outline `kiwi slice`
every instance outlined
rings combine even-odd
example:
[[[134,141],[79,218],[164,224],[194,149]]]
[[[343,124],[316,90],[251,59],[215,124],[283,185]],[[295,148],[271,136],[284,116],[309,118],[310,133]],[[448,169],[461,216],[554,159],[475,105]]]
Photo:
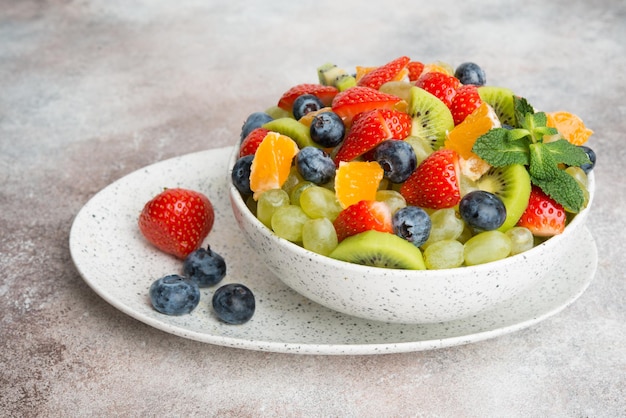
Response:
[[[409,114],[412,118],[412,126],[411,135],[422,138],[428,142],[435,151],[443,145],[446,138],[446,133],[454,128],[454,122],[451,112],[445,104],[435,96],[423,89],[413,86],[409,92]]]
[[[495,111],[502,125],[508,125],[512,127],[516,127],[516,123],[514,99],[514,92],[508,88],[492,86],[482,86],[477,89],[482,101],[488,103]]]
[[[269,130],[289,137],[294,140],[300,149],[301,149],[307,146],[313,146],[320,147],[311,139],[310,132],[310,128],[294,119],[287,117],[282,117],[265,123],[262,127]]]
[[[333,86],[335,81],[342,75],[347,74],[345,70],[330,62],[324,64],[317,69],[318,77],[320,84],[329,86]]]
[[[507,214],[504,222],[498,229],[503,232],[515,226],[528,205],[531,189],[531,183],[530,176],[525,166],[517,164],[501,167],[492,167],[479,179],[477,184],[478,188],[495,194],[501,199],[505,206]]]
[[[328,255],[332,258],[352,263],[360,264],[375,267],[380,267],[398,269],[424,270],[426,268],[423,259],[421,251],[411,243],[404,239],[396,235],[390,233],[371,230],[348,237],[344,240]]]
[[[285,117],[289,117],[293,118],[293,114],[289,111],[281,108],[275,105],[271,106],[265,110],[265,114],[266,113],[272,117],[273,119],[277,119]]]
[[[338,76],[333,83],[334,86],[341,92],[346,90],[356,85],[357,84],[356,79],[355,77],[346,73]]]

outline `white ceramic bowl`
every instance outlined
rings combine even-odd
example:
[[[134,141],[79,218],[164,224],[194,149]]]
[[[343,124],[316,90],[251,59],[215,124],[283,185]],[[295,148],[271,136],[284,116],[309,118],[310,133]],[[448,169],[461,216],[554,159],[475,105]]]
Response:
[[[371,320],[399,323],[432,323],[456,320],[495,308],[542,280],[549,265],[560,262],[572,247],[578,245],[584,222],[589,210],[594,192],[594,178],[592,172],[589,176],[590,200],[588,206],[575,217],[562,234],[554,237],[526,252],[495,262],[475,266],[441,270],[411,271],[370,267],[339,261],[312,252],[277,236],[260,222],[249,210],[236,188],[230,184],[230,198],[235,218],[240,228],[269,268],[287,285],[304,296],[328,308],[350,315]],[[229,164],[229,179],[237,154],[236,150]]]

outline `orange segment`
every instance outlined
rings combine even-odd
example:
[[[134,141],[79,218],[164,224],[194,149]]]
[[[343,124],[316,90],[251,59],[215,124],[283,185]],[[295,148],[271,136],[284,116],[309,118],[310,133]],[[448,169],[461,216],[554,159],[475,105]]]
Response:
[[[355,68],[355,74],[356,72],[355,78],[357,82],[365,75],[377,68],[376,66],[371,67],[357,66]]]
[[[258,200],[259,196],[264,192],[271,189],[277,189],[282,187],[289,175],[293,159],[299,150],[297,144],[290,138],[275,132],[269,132],[261,142],[256,152],[251,166],[250,181],[250,186],[253,193],[254,200]]]
[[[566,111],[559,111],[554,112],[546,113],[547,119],[547,126],[550,127],[556,128],[558,131],[566,140],[575,145],[583,145],[594,132],[586,127],[581,119],[576,115]]]
[[[465,120],[453,128],[448,134],[443,147],[454,150],[462,157],[467,159],[474,155],[471,150],[477,138],[486,133],[493,128],[501,126],[496,113],[485,101],[479,107],[474,110],[471,114],[467,116]]]
[[[377,191],[384,174],[382,167],[376,162],[352,161],[348,162],[341,162],[336,172],[335,179],[335,190],[337,198],[343,208],[345,208],[362,200],[375,200]]]
[[[436,62],[428,63],[423,67],[422,75],[428,72],[438,72],[443,73],[449,75],[454,75],[454,70],[450,64],[444,62],[438,61]]]

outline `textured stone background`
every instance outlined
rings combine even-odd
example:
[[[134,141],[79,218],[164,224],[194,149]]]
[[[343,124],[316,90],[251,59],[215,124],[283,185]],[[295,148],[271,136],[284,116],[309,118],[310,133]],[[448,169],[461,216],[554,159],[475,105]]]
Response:
[[[365,1],[267,2],[72,0],[0,0],[0,371],[0,415],[5,416],[450,416],[571,416],[612,417],[626,415],[626,290],[624,252],[624,133],[626,129],[626,3],[612,0],[497,1],[467,2]],[[593,141],[600,160],[596,173],[599,188],[589,224],[601,254],[597,275],[589,290],[569,309],[530,329],[472,345],[400,355],[340,357],[287,355],[238,350],[198,343],[158,331],[119,312],[91,291],[71,264],[67,238],[74,215],[98,190],[135,169],[173,156],[234,143],[245,115],[268,106],[290,85],[316,79],[315,67],[329,60],[345,66],[381,64],[402,54],[424,61],[479,62],[486,70],[490,84],[508,85],[545,111],[564,107],[583,116],[595,133]]]

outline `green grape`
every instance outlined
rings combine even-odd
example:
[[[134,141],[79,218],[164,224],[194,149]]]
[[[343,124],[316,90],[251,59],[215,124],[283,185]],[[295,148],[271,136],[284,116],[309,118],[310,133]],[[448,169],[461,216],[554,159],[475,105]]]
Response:
[[[300,205],[306,214],[311,218],[319,218],[323,217],[327,218],[331,221],[334,221],[342,209],[340,204],[336,197],[335,193],[324,187],[320,186],[312,186],[303,190],[300,196]]]
[[[410,136],[405,139],[406,143],[407,142],[411,145],[416,155],[417,159],[417,163],[418,165],[431,154],[434,152],[431,146],[427,141],[427,140],[417,136]]]
[[[436,242],[426,248],[423,253],[425,265],[427,269],[443,269],[460,267],[464,261],[464,245],[456,240],[445,239]]]
[[[511,255],[515,255],[533,248],[534,244],[534,238],[532,232],[528,228],[522,227],[514,227],[504,232],[511,240]]]
[[[281,188],[291,195],[292,190],[297,186],[304,181],[304,180],[297,170],[295,166],[292,166],[289,174],[285,182]]]
[[[257,218],[265,225],[269,228],[271,228],[271,219],[275,211],[280,207],[290,204],[290,201],[287,192],[281,189],[272,189],[262,193],[257,202]]]
[[[282,238],[286,239],[293,242],[302,242],[302,230],[305,222],[310,219],[299,206],[293,205],[287,205],[277,208],[271,218],[271,227],[275,234]]]
[[[452,208],[443,209],[437,210],[430,215],[432,223],[430,235],[427,241],[423,244],[422,248],[426,248],[433,243],[445,239],[457,239],[463,232],[465,225],[462,219],[456,216],[456,211]]]
[[[315,185],[314,183],[306,181],[302,181],[304,182],[301,182],[291,190],[290,195],[290,201],[292,204],[300,206],[300,197],[302,192],[306,189]]]
[[[496,230],[492,230],[479,233],[467,241],[464,245],[464,256],[465,264],[469,266],[473,265],[482,264],[502,259],[508,257],[511,251],[511,239],[503,232]]]
[[[376,200],[385,202],[391,210],[392,215],[399,209],[406,207],[407,204],[405,199],[398,191],[394,190],[378,190],[376,194]]]
[[[332,222],[326,218],[319,218],[315,219],[311,219],[305,222],[302,229],[302,244],[305,249],[324,255],[328,255],[335,249],[338,244],[338,241],[336,232]]]
[[[583,193],[584,198],[584,202],[582,206],[583,208],[587,206],[589,201],[588,181],[587,174],[579,167],[572,166],[565,169],[565,172],[572,176],[576,181],[580,187]]]

